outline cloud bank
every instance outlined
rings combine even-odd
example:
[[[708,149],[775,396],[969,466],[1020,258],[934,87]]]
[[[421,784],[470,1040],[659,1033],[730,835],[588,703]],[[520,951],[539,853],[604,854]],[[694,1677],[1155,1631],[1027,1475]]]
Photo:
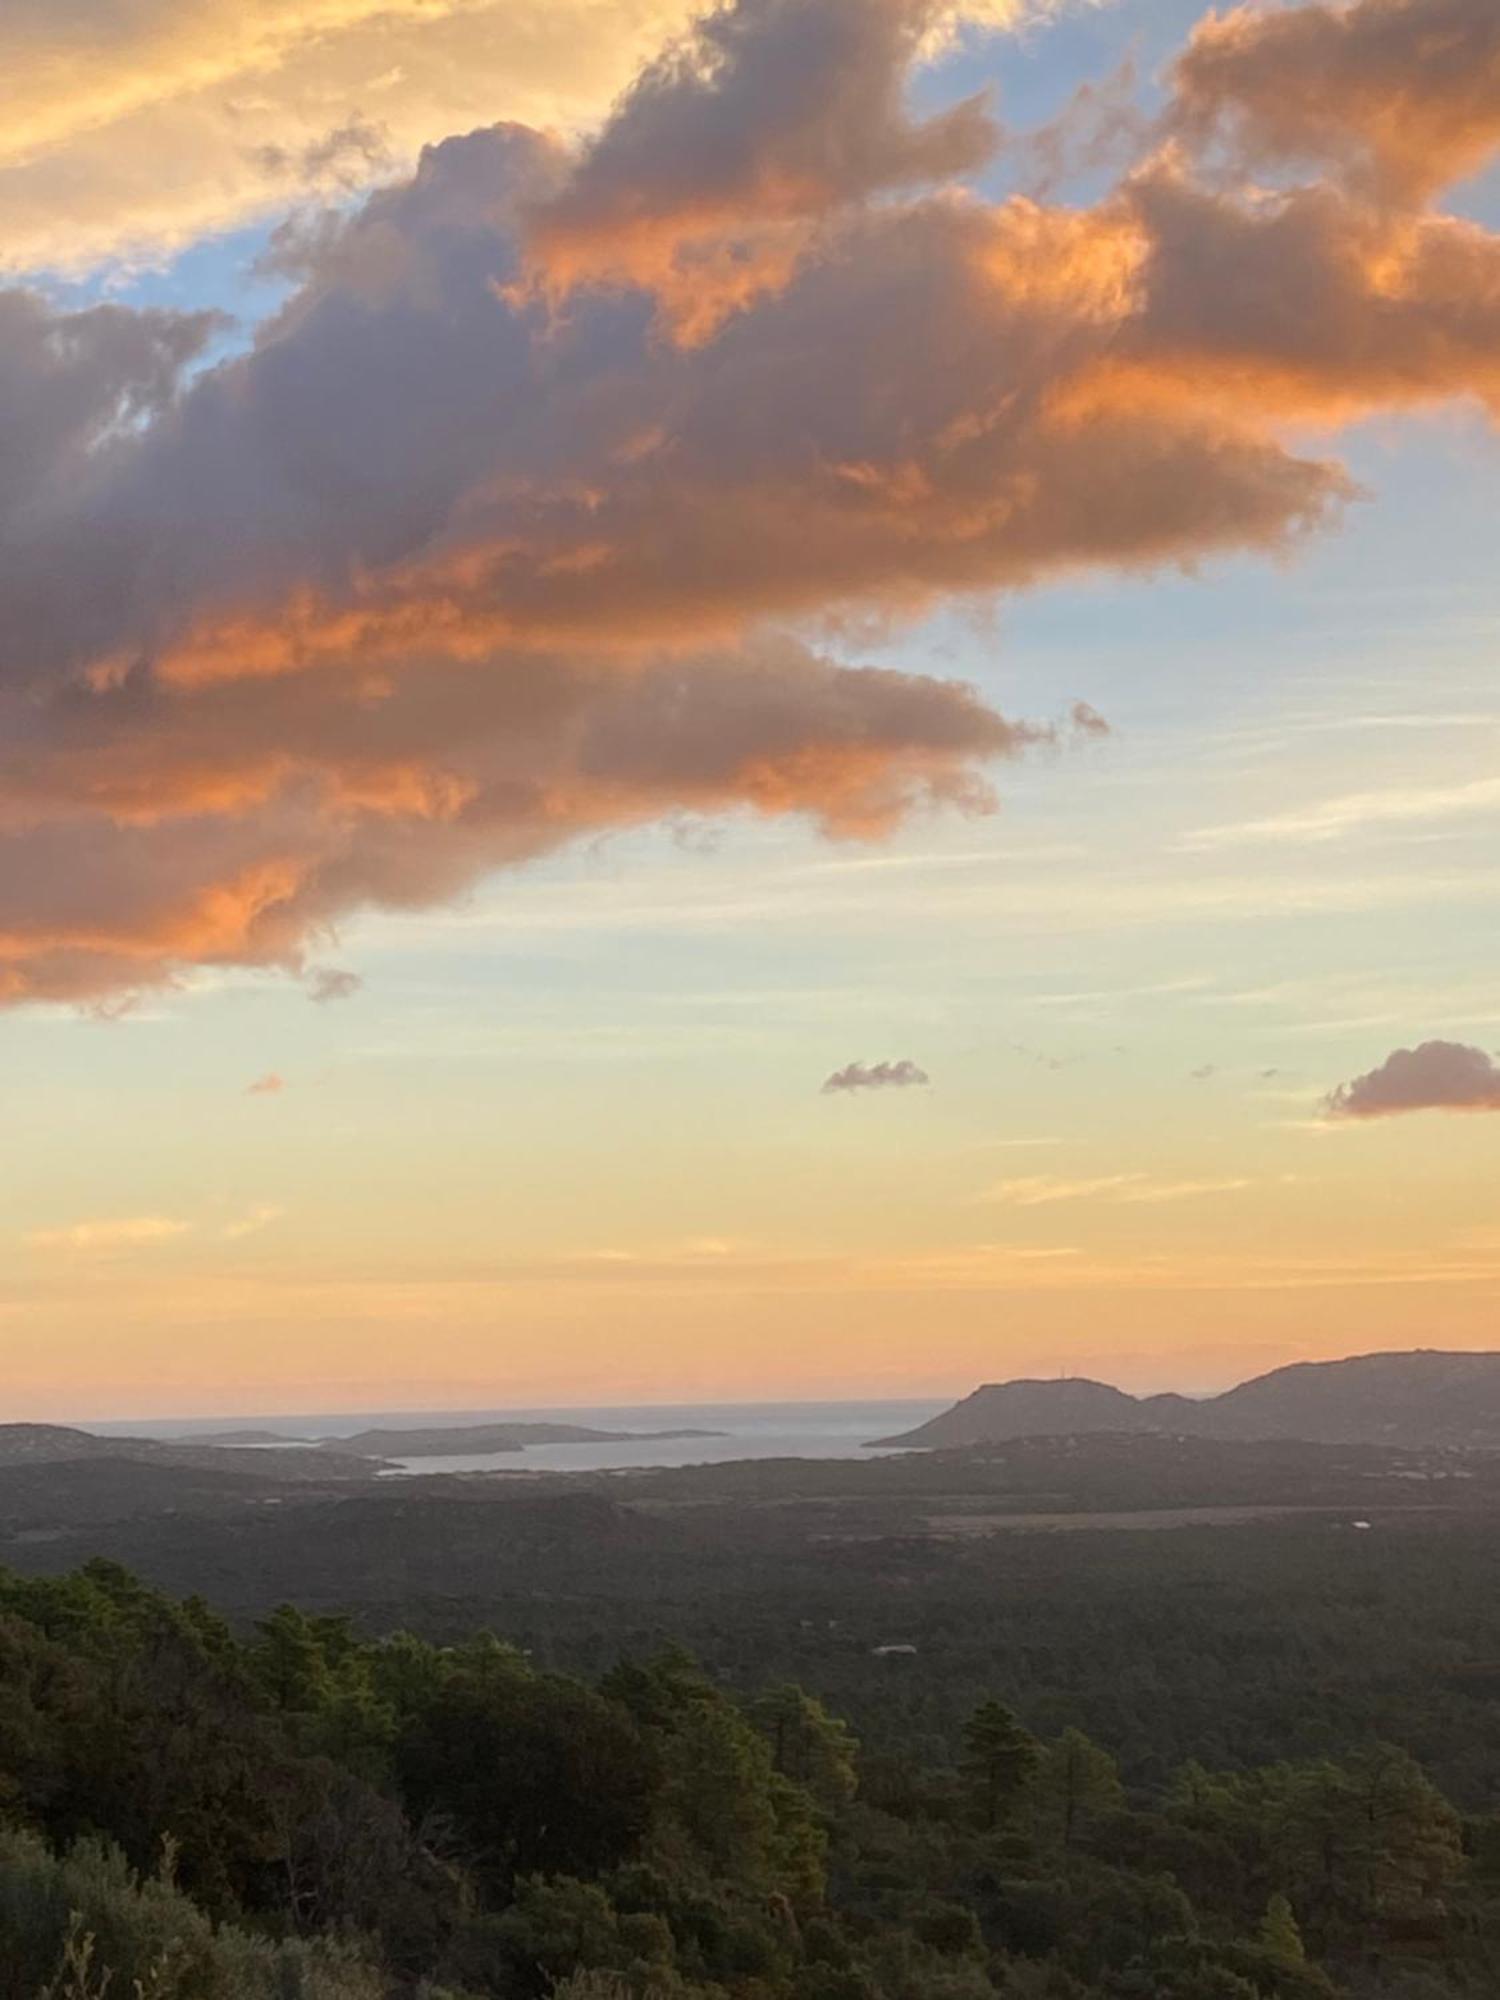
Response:
[[[1397,1049],[1378,1067],[1333,1090],[1325,1104],[1329,1116],[1344,1119],[1374,1119],[1430,1110],[1471,1112],[1500,1110],[1500,1067],[1486,1051],[1467,1045],[1434,1039],[1412,1048]]]
[[[963,684],[847,664],[831,652],[836,633],[1095,569],[1143,570],[1236,549],[1278,552],[1336,517],[1353,489],[1335,459],[1288,443],[1288,429],[1465,397],[1500,410],[1500,239],[1432,207],[1433,177],[1383,165],[1412,106],[1461,100],[1465,140],[1444,173],[1488,157],[1500,129],[1483,77],[1490,11],[1475,9],[1461,74],[1447,55],[1455,0],[1385,0],[1210,18],[1184,52],[1166,138],[1090,209],[982,199],[964,179],[993,141],[979,104],[915,121],[903,107],[908,68],[954,14],[934,0],[738,0],[648,69],[595,139],[581,146],[511,123],[446,140],[342,223],[284,240],[297,290],[245,356],[194,372],[214,327],[202,314],[56,310],[24,289],[0,294],[0,998],[105,1002],[204,964],[281,968],[336,993],[310,965],[351,912],[422,907],[569,841],[682,813],[800,814],[836,837],[874,836],[928,805],[986,810],[990,766],[1058,733],[1003,718]],[[1330,20],[1352,82],[1290,124],[1270,118],[1288,25]],[[191,26],[167,4],[139,19]],[[1275,192],[1246,178],[1273,164]]]

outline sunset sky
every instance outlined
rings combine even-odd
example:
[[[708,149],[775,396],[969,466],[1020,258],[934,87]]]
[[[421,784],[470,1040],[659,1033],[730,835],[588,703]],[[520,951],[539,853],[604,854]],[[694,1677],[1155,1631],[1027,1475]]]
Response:
[[[1390,1347],[1500,1345],[1500,685],[1500,11],[1493,0],[1380,0],[1211,12],[1187,1],[739,0],[698,27],[675,0],[14,0],[0,28],[0,1064],[6,1110],[0,1334],[7,1418],[955,1393],[1008,1374],[1088,1372],[1133,1388],[1213,1388],[1288,1360]]]

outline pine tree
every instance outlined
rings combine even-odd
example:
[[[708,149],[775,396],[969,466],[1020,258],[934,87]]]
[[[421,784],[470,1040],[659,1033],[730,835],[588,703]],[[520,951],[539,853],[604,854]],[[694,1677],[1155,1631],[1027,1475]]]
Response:
[[[987,1832],[995,1829],[1033,1778],[1038,1764],[1039,1747],[1035,1738],[1023,1727],[1011,1709],[995,1698],[983,1702],[970,1718],[963,1732],[966,1752],[964,1770],[980,1824]]]
[[[1065,1851],[1073,1848],[1094,1816],[1119,1808],[1125,1802],[1116,1760],[1077,1728],[1070,1728],[1042,1751],[1038,1782],[1046,1810],[1049,1833]]]

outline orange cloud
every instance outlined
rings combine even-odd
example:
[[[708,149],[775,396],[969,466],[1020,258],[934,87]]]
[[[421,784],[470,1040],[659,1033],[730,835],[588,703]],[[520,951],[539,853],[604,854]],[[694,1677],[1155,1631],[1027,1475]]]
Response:
[[[1342,421],[1368,412],[1470,396],[1500,411],[1500,240],[1479,226],[1444,216],[1395,213],[1363,204],[1333,186],[1301,187],[1275,199],[1208,189],[1165,160],[1129,180],[1123,198],[1147,248],[1140,274],[1140,309],[1117,358],[1125,396],[1184,396],[1265,421]]]
[[[205,962],[305,969],[306,952],[351,910],[419,907],[564,842],[683,811],[802,814],[834,835],[871,837],[930,804],[986,809],[989,764],[1058,734],[1004,719],[964,686],[836,662],[805,636],[850,615],[898,617],[1097,566],[1140,569],[1233,549],[1277,550],[1333,518],[1354,489],[1338,463],[1291,448],[1286,427],[1465,395],[1500,407],[1500,242],[1474,223],[1376,198],[1333,150],[1334,178],[1269,193],[1203,168],[1230,115],[1208,117],[1199,38],[1178,73],[1177,138],[1090,210],[983,199],[959,183],[989,140],[976,105],[918,125],[903,110],[906,68],[949,10],[898,0],[738,0],[644,78],[594,144],[577,152],[513,125],[447,141],[344,221],[288,249],[298,283],[250,352],[186,379],[212,328],[201,316],[104,308],[61,314],[26,293],[0,293],[0,406],[15,413],[15,444],[0,472],[0,999],[107,999]],[[675,288],[703,257],[754,279],[673,338]],[[1430,96],[1442,86],[1417,5],[1362,2],[1339,21],[1389,16]],[[1330,129],[1351,130],[1359,95],[1337,99]]]
[[[834,208],[894,187],[942,182],[983,165],[999,136],[981,101],[973,98],[920,124],[909,119],[903,100],[903,77],[923,43],[953,11],[938,0],[760,0],[705,14],[694,31],[647,67],[561,189],[538,205],[528,221],[528,243],[547,284],[568,286],[587,276],[650,282],[682,335],[702,339],[724,314],[785,283],[810,245],[809,226]]]
[[[1360,190],[1397,201],[1421,200],[1483,165],[1500,139],[1500,15],[1490,0],[1356,0],[1350,5],[1317,4],[1279,8],[1239,6],[1224,14],[1211,14],[1197,27],[1173,72],[1175,124],[1199,142],[1217,137],[1250,166],[1320,163],[1344,170]]]

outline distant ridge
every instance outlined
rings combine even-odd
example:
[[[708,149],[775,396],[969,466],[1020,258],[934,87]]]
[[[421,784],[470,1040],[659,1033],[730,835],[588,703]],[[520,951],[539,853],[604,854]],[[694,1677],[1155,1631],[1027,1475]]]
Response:
[[[1089,1378],[1025,1379],[981,1386],[946,1412],[906,1433],[875,1441],[883,1447],[962,1447],[1031,1436],[1109,1432],[1175,1434],[1249,1441],[1276,1439],[1314,1442],[1500,1448],[1500,1353],[1418,1350],[1287,1365],[1201,1401],[1172,1393],[1140,1398]]]
[[[269,1480],[325,1482],[336,1479],[369,1480],[382,1468],[368,1455],[343,1451],[317,1455],[292,1443],[281,1449],[244,1450],[225,1445],[191,1441],[171,1442],[120,1435],[102,1436],[66,1426],[21,1423],[0,1425],[0,1468],[73,1464],[83,1461],[112,1462],[140,1462],[185,1471],[234,1473]]]

